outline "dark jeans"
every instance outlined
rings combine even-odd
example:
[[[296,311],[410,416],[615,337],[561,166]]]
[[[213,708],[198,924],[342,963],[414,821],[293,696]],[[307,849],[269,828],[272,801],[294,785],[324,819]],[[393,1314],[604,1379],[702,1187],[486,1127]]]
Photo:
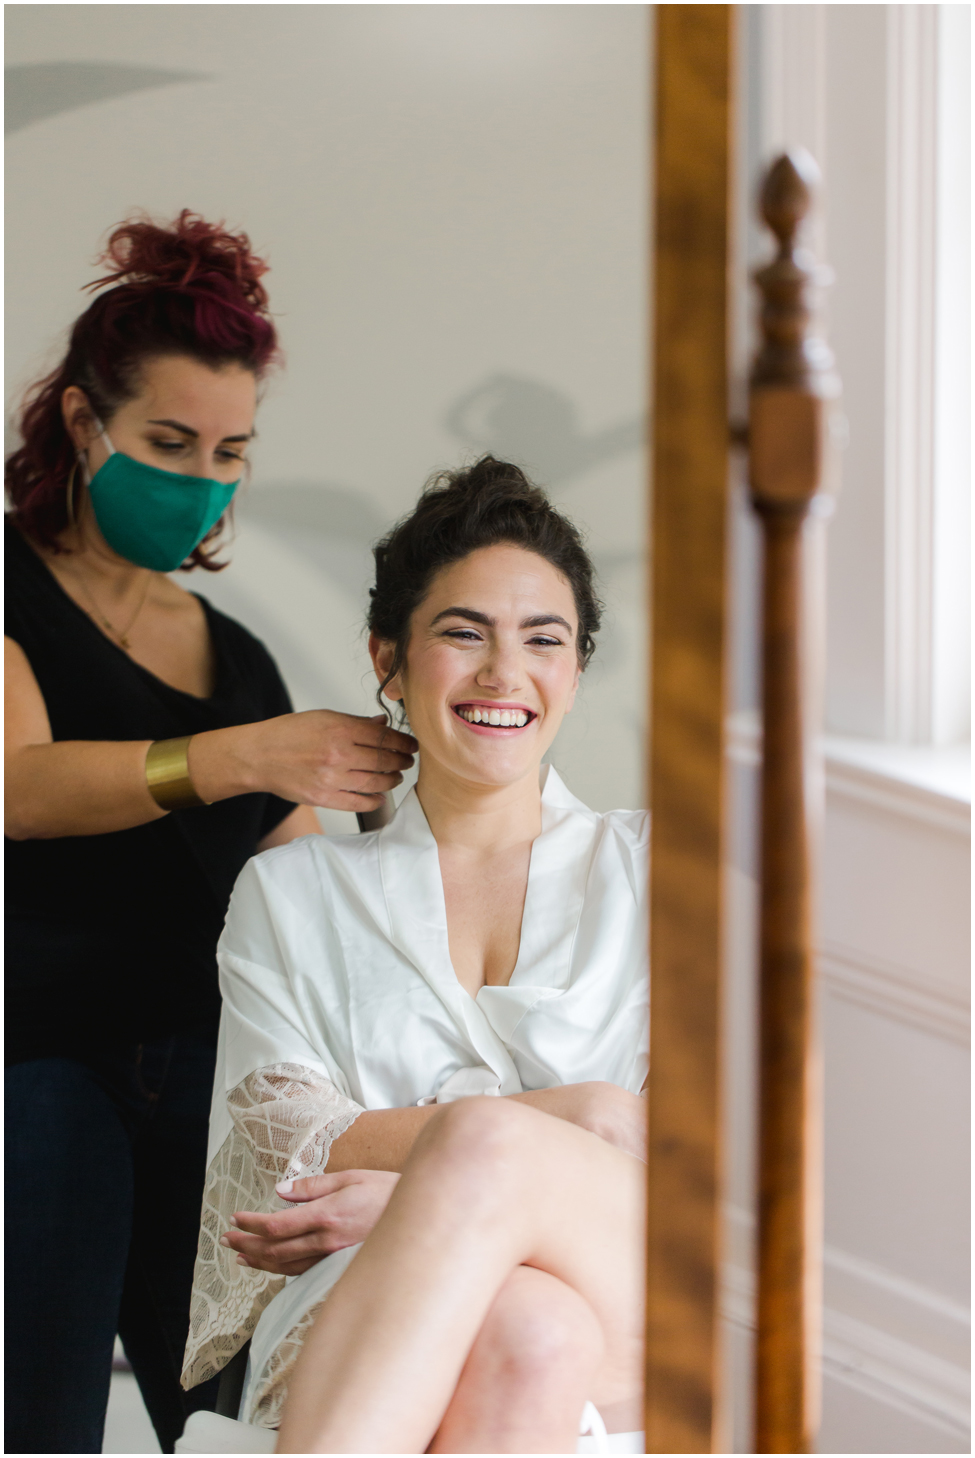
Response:
[[[85,1063],[61,1057],[19,1063],[6,1070],[6,1453],[101,1453],[115,1333],[119,1333],[164,1452],[171,1452],[190,1411],[215,1406],[217,1378],[184,1394],[179,1384],[200,1215],[215,1048],[209,1037],[181,1035],[106,1054]]]

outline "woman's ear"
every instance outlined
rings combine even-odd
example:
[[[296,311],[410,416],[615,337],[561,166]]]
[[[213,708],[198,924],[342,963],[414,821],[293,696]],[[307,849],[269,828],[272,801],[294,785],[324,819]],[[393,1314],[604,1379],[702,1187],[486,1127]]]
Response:
[[[386,678],[394,662],[396,645],[388,640],[379,638],[375,633],[371,633],[369,639],[369,650],[378,681],[382,684]],[[382,691],[384,696],[394,701],[402,700],[403,694],[399,682],[399,674],[396,674],[385,686]]]
[[[86,450],[98,434],[94,413],[85,393],[78,386],[69,386],[64,391],[61,398],[62,417],[67,431],[77,452]]]

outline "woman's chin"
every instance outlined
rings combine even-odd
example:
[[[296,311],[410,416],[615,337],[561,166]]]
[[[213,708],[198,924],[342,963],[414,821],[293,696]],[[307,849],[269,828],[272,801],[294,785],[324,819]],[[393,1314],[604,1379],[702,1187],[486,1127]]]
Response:
[[[442,752],[424,755],[422,742],[420,749],[420,763],[429,766],[436,762],[450,775],[476,786],[502,789],[531,777],[537,778],[544,749],[534,735],[530,742],[471,736],[472,742],[461,744],[454,742],[442,747]]]

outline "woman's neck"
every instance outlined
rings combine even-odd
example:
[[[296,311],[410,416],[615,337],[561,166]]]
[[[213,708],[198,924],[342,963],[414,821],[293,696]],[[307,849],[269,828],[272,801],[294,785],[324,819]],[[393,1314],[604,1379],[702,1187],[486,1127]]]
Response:
[[[438,847],[455,846],[471,852],[493,853],[534,840],[541,833],[541,794],[537,767],[522,780],[500,787],[473,783],[451,774],[438,765],[425,764],[421,754],[421,766],[416,788],[418,798]]]
[[[149,569],[136,565],[115,553],[105,540],[97,526],[85,491],[80,493],[78,520],[64,529],[57,538],[62,551],[55,552],[41,546],[36,548],[56,575],[67,581],[82,578],[99,593],[101,600],[122,602],[144,591]]]

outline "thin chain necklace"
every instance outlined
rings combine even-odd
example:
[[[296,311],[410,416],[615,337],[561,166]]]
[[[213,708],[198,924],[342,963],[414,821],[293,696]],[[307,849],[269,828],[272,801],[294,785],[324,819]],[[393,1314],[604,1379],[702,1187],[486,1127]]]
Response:
[[[79,584],[92,607],[94,615],[103,628],[107,630],[125,651],[131,651],[131,644],[128,636],[135,624],[146,602],[152,574],[147,571],[142,595],[135,612],[124,630],[120,630],[107,619],[101,610],[82,576],[77,579]]]

